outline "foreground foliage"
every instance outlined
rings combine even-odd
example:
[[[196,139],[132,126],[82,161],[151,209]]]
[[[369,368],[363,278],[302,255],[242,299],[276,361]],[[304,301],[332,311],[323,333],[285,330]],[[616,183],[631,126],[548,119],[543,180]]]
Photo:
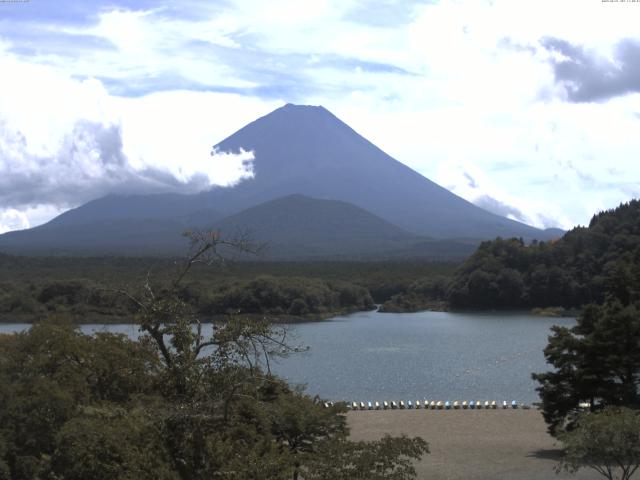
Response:
[[[321,401],[291,388],[269,372],[269,357],[289,354],[297,349],[287,342],[286,332],[265,322],[232,315],[225,323],[214,325],[212,335],[203,335],[196,309],[181,296],[181,282],[195,265],[215,252],[224,242],[215,235],[195,237],[194,251],[172,282],[161,286],[147,282],[140,297],[123,292],[136,307],[142,336],[136,342],[122,335],[99,333],[89,337],[60,319],[37,324],[24,333],[0,336],[0,480],[160,479],[192,480],[216,478],[267,480],[345,478],[361,479],[392,478],[397,480],[416,478],[412,462],[429,450],[422,438],[388,437],[376,442],[349,442],[343,403],[325,409]]]
[[[640,412],[631,409],[609,407],[599,412],[582,414],[573,429],[562,431],[559,437],[565,448],[565,455],[558,467],[558,471],[565,470],[573,473],[582,468],[590,468],[596,471],[609,480],[627,480],[631,479],[640,466]]]
[[[552,435],[567,424],[572,425],[581,411],[580,402],[589,402],[593,411],[611,405],[640,408],[640,306],[636,304],[624,305],[620,300],[612,298],[602,306],[590,305],[577,320],[577,324],[571,328],[555,326],[544,353],[548,362],[554,367],[554,371],[532,375],[541,384],[538,388],[543,406],[543,414]]]

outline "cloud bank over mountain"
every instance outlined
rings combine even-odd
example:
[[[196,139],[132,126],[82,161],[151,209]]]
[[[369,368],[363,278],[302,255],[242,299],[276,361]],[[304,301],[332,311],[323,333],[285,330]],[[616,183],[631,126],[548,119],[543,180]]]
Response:
[[[214,183],[215,177],[204,168],[200,170],[189,170],[179,166],[176,170],[166,169],[159,166],[132,163],[124,152],[121,131],[118,125],[105,125],[88,121],[77,121],[70,133],[62,138],[58,150],[49,155],[30,153],[26,137],[19,132],[13,132],[5,125],[0,125],[0,151],[2,160],[0,164],[0,204],[14,208],[32,205],[47,204],[58,206],[70,206],[112,193],[139,193],[143,194],[167,192],[194,193],[209,189]],[[243,152],[237,155],[213,151],[212,162],[225,162],[233,164],[226,170],[235,170],[234,175],[225,179],[228,185],[252,176],[252,152]]]
[[[177,99],[169,93],[128,101],[110,95],[99,81],[73,79],[60,72],[39,66],[27,65],[9,55],[0,59],[0,67],[4,73],[0,78],[0,232],[38,225],[65,210],[110,193],[193,193],[208,189],[215,185],[229,186],[253,175],[253,152],[211,152],[215,140],[204,120],[198,126],[179,116],[180,108],[186,109],[185,117],[191,114],[193,101],[181,94]],[[215,106],[209,104],[211,116],[215,118]],[[208,102],[200,102],[206,109]],[[225,121],[218,116],[218,123]]]
[[[639,195],[640,173],[636,159],[640,144],[637,132],[640,113],[638,3],[566,1],[457,0],[425,1],[362,0],[193,2],[111,0],[88,2],[54,2],[0,3],[0,111],[9,130],[25,137],[29,153],[39,159],[52,158],[82,122],[118,127],[130,172],[142,175],[141,185],[164,185],[171,192],[180,184],[188,192],[208,177],[211,183],[227,183],[243,176],[243,161],[210,161],[209,147],[248,122],[288,102],[324,105],[400,161],[467,199],[482,204],[488,197],[513,209],[534,225],[567,227],[588,221],[593,212]],[[20,206],[0,205],[0,209],[16,208],[34,225],[62,207],[46,203]],[[125,170],[103,182],[117,192],[132,184]],[[466,174],[473,170],[477,187],[470,188]],[[77,199],[67,206],[78,205],[86,196],[82,188]]]

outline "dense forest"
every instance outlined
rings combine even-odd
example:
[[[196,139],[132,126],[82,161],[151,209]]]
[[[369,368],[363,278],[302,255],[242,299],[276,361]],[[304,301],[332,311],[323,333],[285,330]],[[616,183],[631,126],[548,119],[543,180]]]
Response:
[[[371,309],[406,289],[419,279],[448,277],[457,267],[455,263],[404,262],[296,262],[230,261],[211,269],[201,265],[195,266],[180,291],[181,298],[193,306],[205,321],[230,313],[236,313],[277,316],[281,321],[317,320],[338,314]],[[136,306],[123,291],[134,292],[141,289],[146,282],[162,284],[174,273],[182,259],[97,257],[91,258],[56,257],[21,257],[0,254],[0,321],[34,321],[52,314],[63,314],[77,322],[131,322]]]
[[[524,243],[522,239],[498,239],[482,243],[474,254],[463,263],[450,278],[431,278],[414,281],[406,290],[396,295],[383,305],[383,309],[390,311],[402,311],[417,310],[439,302],[453,309],[478,309],[551,307],[578,308],[591,303],[602,303],[610,294],[625,301],[640,290],[640,201],[635,200],[611,210],[602,212],[593,217],[588,227],[576,227],[556,241]]]

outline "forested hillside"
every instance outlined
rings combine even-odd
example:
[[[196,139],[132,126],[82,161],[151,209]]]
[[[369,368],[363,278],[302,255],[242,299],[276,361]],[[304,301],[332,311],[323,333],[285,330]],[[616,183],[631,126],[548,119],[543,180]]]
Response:
[[[525,243],[520,239],[499,239],[482,243],[478,249],[456,272],[447,290],[447,298],[452,308],[481,308],[544,307],[551,306],[578,307],[590,303],[602,303],[609,294],[626,302],[638,297],[640,290],[640,201],[634,200],[612,210],[601,212],[593,217],[588,227],[576,227],[556,241]]]

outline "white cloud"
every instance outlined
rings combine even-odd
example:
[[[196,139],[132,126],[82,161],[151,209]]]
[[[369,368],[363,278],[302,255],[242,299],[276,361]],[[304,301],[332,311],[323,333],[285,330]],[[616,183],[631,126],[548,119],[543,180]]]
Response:
[[[211,155],[212,146],[252,119],[256,111],[267,113],[272,105],[231,94],[178,91],[161,93],[140,98],[123,98],[110,95],[97,79],[77,80],[58,68],[23,62],[5,51],[0,56],[0,140],[0,211],[3,215],[1,225],[4,230],[34,226],[69,208],[109,193],[152,193],[169,191],[191,193],[217,185],[231,185],[252,175],[252,152],[232,153],[219,152]]]
[[[5,210],[0,210],[0,234],[10,231],[17,230],[25,229],[30,227],[30,223],[26,214],[20,210],[12,209],[7,209]]]
[[[555,83],[550,53],[540,41],[547,37],[560,38],[612,60],[615,47],[622,38],[640,38],[636,25],[640,4],[601,2],[597,0],[447,0],[436,3],[397,3],[393,8],[409,11],[403,22],[368,22],[366,2],[326,0],[312,2],[244,0],[221,5],[206,5],[198,18],[168,18],[161,7],[149,11],[101,10],[96,25],[64,27],[66,34],[93,35],[113,44],[115,48],[59,55],[39,51],[20,58],[7,52],[12,40],[6,37],[0,55],[0,108],[10,128],[27,138],[24,159],[52,157],[60,150],[79,120],[117,126],[122,136],[122,151],[132,172],[160,169],[185,186],[195,176],[212,183],[228,184],[243,176],[243,157],[210,159],[209,147],[252,120],[289,101],[323,105],[397,159],[473,202],[486,196],[517,210],[533,225],[548,226],[552,221],[565,228],[588,220],[595,211],[639,195],[640,171],[636,161],[640,146],[637,132],[640,95],[632,95],[597,104],[573,104],[563,101],[563,89]],[[117,97],[109,81],[116,82],[118,89],[136,91],[139,98]],[[199,91],[201,84],[213,90],[234,91],[239,94]],[[367,70],[362,62],[391,67]],[[478,186],[469,189],[466,174],[472,175]],[[396,66],[414,75],[389,72]],[[208,42],[203,49],[194,48],[197,43]]]
[[[193,193],[209,188],[212,184],[229,185],[252,175],[252,152],[230,153],[216,153],[210,159],[205,151],[202,156],[205,162],[175,162],[171,165],[153,164],[142,161],[132,163],[124,152],[121,131],[119,125],[106,125],[79,119],[70,132],[63,137],[57,151],[41,156],[29,153],[27,137],[4,126],[0,135],[0,201],[4,208],[48,204],[71,207],[95,198],[111,193],[155,193],[168,191]],[[183,155],[192,154],[188,150]]]

